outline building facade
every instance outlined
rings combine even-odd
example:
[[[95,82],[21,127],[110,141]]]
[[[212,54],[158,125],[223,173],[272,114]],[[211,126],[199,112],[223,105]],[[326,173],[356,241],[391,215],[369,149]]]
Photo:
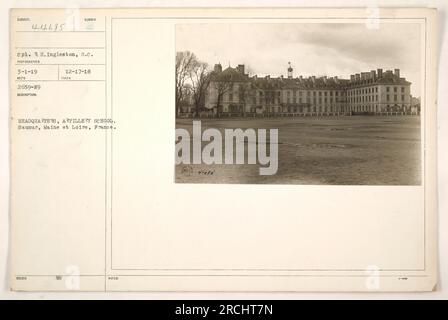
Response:
[[[235,68],[229,67],[223,70],[220,64],[216,64],[211,74],[210,83],[205,96],[205,109],[219,115],[329,115],[352,114],[395,114],[399,113],[416,114],[418,110],[412,105],[410,90],[411,83],[404,78],[400,77],[400,69],[384,71],[379,69],[351,75],[349,79],[341,79],[337,77],[317,77],[313,76],[305,78],[301,76],[294,77],[291,65],[287,68],[287,77],[259,77],[246,75],[244,65],[239,65]]]

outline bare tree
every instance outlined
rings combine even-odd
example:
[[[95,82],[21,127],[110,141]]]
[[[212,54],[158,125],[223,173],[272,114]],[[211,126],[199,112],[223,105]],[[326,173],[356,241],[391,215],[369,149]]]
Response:
[[[188,112],[191,112],[190,107],[192,106],[193,102],[193,100],[192,87],[190,83],[185,83],[183,88],[182,89],[182,98],[178,103],[178,108],[179,112],[182,112],[182,108],[185,107],[187,107],[184,109]]]
[[[175,103],[176,111],[176,117],[179,113],[180,105],[184,98],[185,89],[186,83],[190,77],[192,70],[193,65],[197,62],[197,58],[192,52],[186,51],[176,52],[175,78],[176,84],[176,99]]]
[[[191,84],[192,92],[195,108],[195,117],[199,116],[200,106],[204,103],[206,91],[208,88],[210,80],[208,69],[208,64],[195,60],[192,64],[191,71],[189,75]]]
[[[224,94],[228,92],[233,87],[233,83],[230,79],[230,77],[221,75],[215,79],[213,83],[216,91],[216,95],[217,103],[216,101],[217,111],[217,115],[219,118],[221,112],[220,107]]]
[[[242,106],[242,112],[244,117],[246,114],[246,106],[248,99],[249,101],[250,90],[249,83],[245,82],[240,82],[238,88],[239,100]]]

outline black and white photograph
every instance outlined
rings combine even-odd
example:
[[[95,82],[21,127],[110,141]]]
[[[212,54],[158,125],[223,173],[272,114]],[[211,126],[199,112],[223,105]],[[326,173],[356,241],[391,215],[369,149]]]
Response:
[[[337,185],[421,185],[422,167],[421,119],[424,115],[421,98],[424,94],[421,69],[422,49],[420,23],[382,23],[377,25],[365,23],[193,23],[176,25],[175,95],[176,147],[175,183]]]

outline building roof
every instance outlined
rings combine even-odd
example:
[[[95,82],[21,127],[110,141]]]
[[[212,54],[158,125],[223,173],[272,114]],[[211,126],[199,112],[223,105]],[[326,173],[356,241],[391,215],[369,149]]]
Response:
[[[313,76],[305,78],[301,76],[296,78],[274,77],[267,76],[263,77],[259,77],[256,75],[250,77],[236,68],[229,67],[221,72],[211,71],[212,81],[251,82],[251,87],[266,90],[293,89],[315,89],[334,90],[368,86],[377,84],[404,85],[412,84],[404,78],[399,77],[399,71],[397,68],[395,73],[389,70],[382,72],[382,69],[378,69],[378,74],[376,71],[364,72],[354,75],[349,79],[341,79],[337,77],[326,77],[328,76],[317,77]]]
[[[243,74],[236,69],[236,68],[229,67],[224,70],[221,72],[212,71],[211,73],[212,81],[223,81],[240,82],[244,82],[249,80],[249,78],[247,74]]]

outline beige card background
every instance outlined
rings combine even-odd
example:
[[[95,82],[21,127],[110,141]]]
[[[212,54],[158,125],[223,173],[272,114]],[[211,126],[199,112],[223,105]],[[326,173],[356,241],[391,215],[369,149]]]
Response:
[[[205,22],[215,22],[213,17],[222,16],[250,23],[249,17],[288,17],[366,17],[366,10],[209,10],[137,10],[81,11],[81,16],[97,16],[106,28],[104,36],[87,40],[106,47],[105,83],[50,84],[42,90],[39,102],[15,99],[12,87],[12,117],[113,117],[118,127],[112,134],[94,133],[36,134],[12,131],[12,180],[11,203],[13,233],[12,242],[12,287],[17,290],[67,290],[66,282],[55,280],[56,275],[68,276],[73,268],[80,271],[82,290],[167,290],[260,291],[369,291],[366,281],[373,267],[380,268],[380,291],[409,291],[432,290],[436,282],[435,139],[435,48],[436,38],[434,12],[413,10],[381,10],[381,16],[394,18],[411,17],[422,23],[422,35],[430,45],[426,49],[426,104],[421,126],[426,140],[424,185],[419,187],[218,185],[174,185],[174,89],[174,28],[176,23],[186,23],[183,17],[208,16]],[[39,18],[58,19],[66,13],[59,11],[40,11]],[[26,36],[15,34],[12,47],[28,43]],[[17,276],[27,276],[27,281],[17,280]],[[198,202],[198,194],[207,196]],[[16,10],[12,15],[25,13]]]

